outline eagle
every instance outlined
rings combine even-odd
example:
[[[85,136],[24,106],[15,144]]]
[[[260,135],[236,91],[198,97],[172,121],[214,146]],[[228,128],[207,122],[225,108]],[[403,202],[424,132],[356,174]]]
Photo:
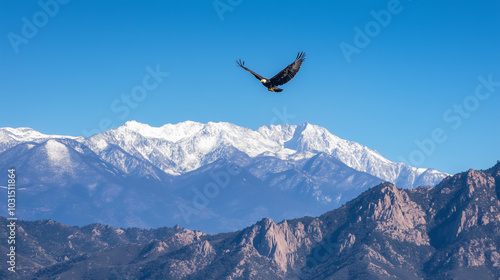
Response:
[[[244,66],[244,62],[240,59],[236,61],[237,65],[249,72],[259,80],[266,88],[267,86],[268,91],[275,92],[280,92],[284,90],[277,87],[283,85],[291,80],[297,73],[300,69],[300,67],[306,56],[305,52],[299,52],[294,62],[289,65],[273,77],[269,79],[267,79]]]

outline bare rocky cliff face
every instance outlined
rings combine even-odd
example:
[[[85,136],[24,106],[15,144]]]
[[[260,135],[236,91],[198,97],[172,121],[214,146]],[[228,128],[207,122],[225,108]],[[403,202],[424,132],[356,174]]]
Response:
[[[266,218],[240,231],[210,235],[178,227],[146,230],[137,228],[119,229],[97,224],[80,228],[68,226],[51,221],[19,222],[18,279],[66,279],[72,277],[90,279],[498,279],[500,275],[500,162],[492,168],[482,171],[470,170],[444,179],[440,184],[433,188],[399,189],[391,183],[383,183],[366,191],[343,206],[318,217],[307,217],[279,222]],[[0,263],[0,277],[7,277],[5,263]],[[2,243],[0,253],[4,254],[7,249]],[[6,236],[6,229],[2,227],[0,233]]]

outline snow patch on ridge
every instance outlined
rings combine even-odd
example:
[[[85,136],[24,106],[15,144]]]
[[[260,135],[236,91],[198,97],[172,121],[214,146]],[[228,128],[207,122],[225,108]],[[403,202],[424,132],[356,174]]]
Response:
[[[48,140],[45,144],[45,148],[47,155],[48,158],[53,165],[58,166],[64,167],[70,165],[71,163],[70,154],[67,147],[64,145],[55,140]]]

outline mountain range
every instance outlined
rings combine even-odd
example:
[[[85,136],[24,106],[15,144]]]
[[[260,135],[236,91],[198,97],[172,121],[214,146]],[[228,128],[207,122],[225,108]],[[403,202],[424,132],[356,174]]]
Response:
[[[176,224],[206,232],[234,231],[249,225],[263,217],[279,220],[307,215],[315,216],[340,206],[370,187],[386,181],[391,182],[402,188],[437,185],[448,174],[431,169],[411,167],[403,163],[391,162],[375,151],[357,143],[339,138],[324,128],[307,123],[300,125],[272,125],[253,130],[228,123],[200,123],[189,121],[156,127],[130,120],[123,126],[88,137],[46,135],[29,128],[0,128],[0,169],[16,168],[18,175],[19,200],[24,202],[17,212],[21,219],[54,219],[71,225],[83,225],[96,222],[121,227],[157,227]],[[7,211],[4,204],[0,210]]]
[[[316,217],[304,217],[276,222],[268,217],[238,231],[215,234],[208,234],[179,227],[164,227],[155,229],[115,228],[108,225],[93,224],[82,227],[64,225],[52,220],[18,221],[18,270],[15,275],[5,270],[6,262],[0,262],[0,277],[13,279],[94,279],[294,279],[499,279],[500,272],[500,161],[494,167],[483,171],[471,170],[445,178],[438,186],[401,189],[386,181],[363,192],[345,205]],[[1,255],[7,254],[6,243],[0,243]],[[0,227],[0,236],[7,236],[7,227]],[[7,223],[6,218],[0,218],[3,224]]]

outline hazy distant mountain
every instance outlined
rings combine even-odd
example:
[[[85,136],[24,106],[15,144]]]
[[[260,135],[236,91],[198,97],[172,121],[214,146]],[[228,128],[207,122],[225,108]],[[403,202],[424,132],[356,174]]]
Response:
[[[500,174],[500,162],[492,168],[484,171],[471,170],[447,178],[436,187],[411,189],[399,189],[390,183],[383,183],[366,191],[341,207],[315,218],[306,217],[283,221],[279,223],[267,218],[237,232],[210,235],[177,227],[147,230],[134,228],[120,229],[94,224],[80,228],[67,226],[50,220],[19,223],[19,279],[65,279],[69,278],[88,279],[498,279],[500,275]],[[0,266],[0,276],[6,276],[5,261]],[[6,253],[6,243],[0,245],[1,255]],[[0,232],[6,236],[6,227],[0,227]]]
[[[306,215],[317,215],[339,206],[368,188],[383,181],[393,182],[404,188],[436,185],[448,174],[431,169],[417,168],[387,160],[375,151],[356,143],[338,138],[321,127],[305,123],[298,126],[292,125],[264,126],[255,131],[228,123],[211,123],[204,124],[188,121],[174,125],[168,124],[161,127],[153,127],[132,121],[120,127],[87,138],[66,136],[45,135],[28,128],[0,128],[0,168],[17,167],[19,175],[20,195],[28,202],[19,209],[20,217],[26,219],[56,219],[65,223],[81,225],[96,222],[119,226],[157,227],[177,224],[210,232],[230,231],[242,228],[265,216],[278,220]],[[228,172],[228,168],[236,170],[231,176]]]

